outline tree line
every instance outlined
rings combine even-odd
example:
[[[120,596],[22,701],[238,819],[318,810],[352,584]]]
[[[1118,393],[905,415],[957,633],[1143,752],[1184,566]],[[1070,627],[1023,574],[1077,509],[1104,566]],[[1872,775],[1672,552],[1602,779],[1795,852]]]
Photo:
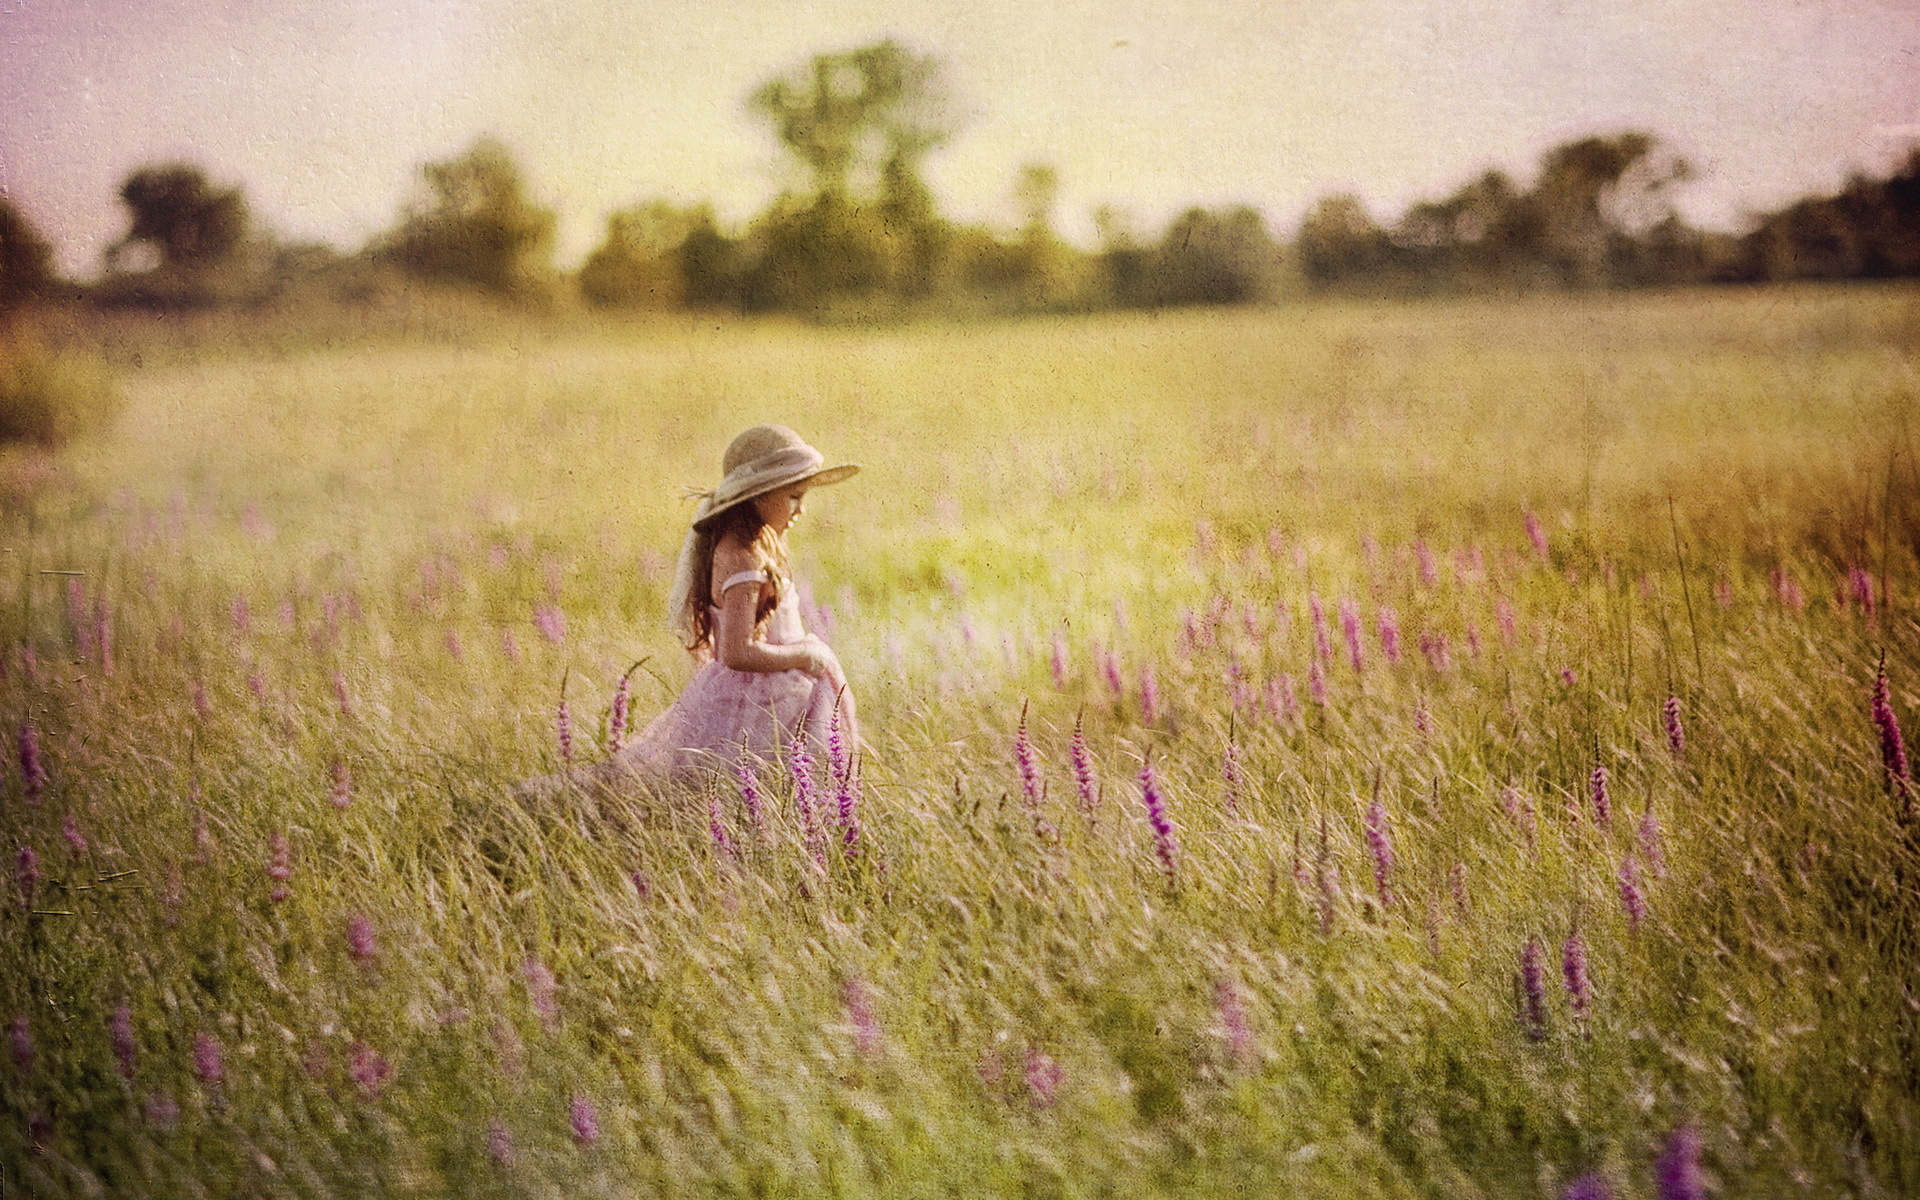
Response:
[[[1920,146],[1886,178],[1853,177],[1837,195],[1801,199],[1736,234],[1695,229],[1678,215],[1671,198],[1693,170],[1652,135],[1637,131],[1581,138],[1548,151],[1530,187],[1490,170],[1441,200],[1417,202],[1392,221],[1377,221],[1355,195],[1330,195],[1312,207],[1290,241],[1276,236],[1254,208],[1189,208],[1156,235],[1138,233],[1118,209],[1096,212],[1097,248],[1079,249],[1056,234],[1057,172],[1043,163],[1023,166],[1012,183],[1022,223],[1010,233],[944,216],[924,180],[924,162],[962,130],[944,64],[890,40],[820,56],[755,88],[746,103],[788,153],[794,179],[767,208],[738,231],[722,230],[710,206],[647,202],[610,214],[603,240],[570,278],[553,267],[555,216],[530,198],[522,169],[504,143],[485,137],[456,157],[422,167],[418,194],[389,229],[355,253],[279,242],[257,222],[239,187],[217,185],[196,164],[156,164],[133,171],[118,191],[130,221],[97,283],[81,288],[55,277],[50,248],[8,199],[0,195],[0,310],[60,292],[101,304],[169,309],[264,304],[318,291],[342,303],[366,302],[395,280],[420,280],[524,302],[549,302],[570,292],[601,307],[846,314],[1060,311],[1258,302],[1296,294],[1407,294],[1578,289],[1920,275]]]

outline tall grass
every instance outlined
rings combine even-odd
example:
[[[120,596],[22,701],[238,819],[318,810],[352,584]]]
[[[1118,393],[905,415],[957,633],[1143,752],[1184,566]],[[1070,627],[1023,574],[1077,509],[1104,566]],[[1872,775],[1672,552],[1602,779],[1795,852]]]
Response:
[[[761,324],[638,338],[212,358],[132,375],[120,431],[11,486],[0,541],[0,709],[10,752],[0,822],[11,880],[0,986],[0,1183],[23,1194],[396,1195],[1551,1195],[1602,1180],[1621,1196],[1920,1192],[1918,840],[1887,767],[1885,720],[1920,721],[1914,506],[1915,294],[1897,290],[1354,307],[828,334]],[[706,483],[738,426],[781,419],[867,471],[816,497],[794,539],[814,627],[829,633],[859,693],[867,746],[859,799],[823,796],[810,832],[780,770],[734,779],[630,813],[516,809],[508,785],[556,767],[563,680],[576,755],[603,753],[620,694],[644,722],[688,674],[659,618],[688,483]]]

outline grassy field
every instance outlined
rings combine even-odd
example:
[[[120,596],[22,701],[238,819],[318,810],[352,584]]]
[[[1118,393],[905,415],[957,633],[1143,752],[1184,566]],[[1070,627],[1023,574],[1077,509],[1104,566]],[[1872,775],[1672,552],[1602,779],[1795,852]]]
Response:
[[[1892,721],[1920,722],[1920,291],[1857,289],[1318,307],[873,331],[701,323],[501,336],[478,345],[228,348],[142,357],[114,433],[58,455],[0,457],[0,842],[9,879],[0,924],[0,1196],[1482,1196],[1920,1196],[1920,830],[1889,767]],[[814,498],[793,542],[813,627],[833,640],[860,696],[867,750],[853,836],[830,806],[810,829],[782,772],[708,788],[616,825],[511,806],[507,787],[558,765],[561,689],[577,757],[604,753],[617,683],[630,666],[635,722],[664,707],[690,669],[660,617],[692,485],[710,485],[729,436],[773,419],[866,471]]]

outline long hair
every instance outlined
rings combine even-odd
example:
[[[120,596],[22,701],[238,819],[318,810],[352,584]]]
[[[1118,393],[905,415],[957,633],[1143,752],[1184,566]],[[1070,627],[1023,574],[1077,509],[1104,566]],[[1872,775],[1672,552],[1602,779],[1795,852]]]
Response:
[[[720,541],[731,535],[748,547],[754,568],[766,572],[772,585],[770,596],[762,596],[756,606],[753,633],[761,633],[775,608],[790,588],[788,552],[784,537],[763,522],[755,505],[748,502],[735,505],[710,523],[690,529],[682,548],[668,607],[669,623],[681,636],[684,647],[696,657],[712,653],[714,636],[712,603],[714,552]]]

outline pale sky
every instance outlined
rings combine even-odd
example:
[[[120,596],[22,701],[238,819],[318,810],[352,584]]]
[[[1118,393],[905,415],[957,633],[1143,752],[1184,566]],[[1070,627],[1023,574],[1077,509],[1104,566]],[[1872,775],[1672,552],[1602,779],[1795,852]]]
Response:
[[[891,37],[947,61],[971,121],[927,167],[946,214],[1012,227],[1014,175],[1025,162],[1051,162],[1061,173],[1060,225],[1086,242],[1095,205],[1118,204],[1149,234],[1187,205],[1254,204],[1284,236],[1317,196],[1353,190],[1384,220],[1419,198],[1439,198],[1491,165],[1528,180],[1542,150],[1575,136],[1639,127],[1662,136],[1701,171],[1680,202],[1696,222],[1723,228],[1809,192],[1835,189],[1851,170],[1884,171],[1920,139],[1920,2],[1912,0],[717,0],[0,0],[0,185],[56,244],[65,270],[89,276],[126,223],[114,191],[142,163],[186,158],[245,190],[259,220],[282,236],[356,247],[391,224],[416,185],[418,164],[459,154],[480,134],[498,134],[517,152],[538,198],[560,212],[562,263],[573,264],[600,239],[609,211],[644,199],[713,200],[727,222],[744,222],[781,188],[784,163],[771,133],[744,110],[754,85],[821,52]]]

